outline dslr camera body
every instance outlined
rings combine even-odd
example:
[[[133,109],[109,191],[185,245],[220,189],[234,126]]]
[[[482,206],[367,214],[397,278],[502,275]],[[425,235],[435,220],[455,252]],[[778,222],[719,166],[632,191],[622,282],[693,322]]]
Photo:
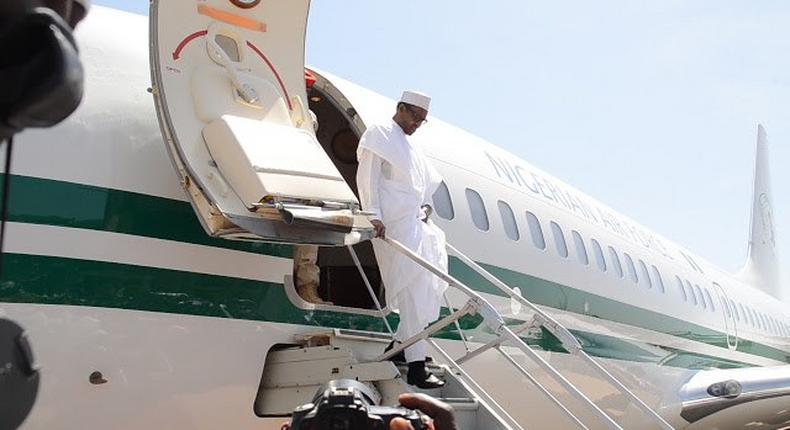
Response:
[[[372,400],[374,397],[367,386],[357,381],[348,379],[332,380],[318,390],[312,402],[295,408],[289,430],[387,430],[392,419],[399,417],[408,421],[415,430],[431,429],[427,415],[415,410],[399,407],[379,406]]]

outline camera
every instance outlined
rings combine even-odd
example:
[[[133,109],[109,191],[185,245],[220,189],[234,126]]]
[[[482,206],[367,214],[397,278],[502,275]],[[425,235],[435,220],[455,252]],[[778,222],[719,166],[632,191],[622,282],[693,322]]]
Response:
[[[295,408],[289,430],[385,430],[389,428],[390,421],[397,417],[407,420],[415,430],[428,429],[428,417],[419,411],[398,407],[378,406],[373,400],[374,396],[368,387],[356,380],[344,379],[329,381],[318,390],[312,402]]]
[[[85,0],[72,4],[73,0],[47,0],[54,8],[69,12],[65,17],[49,7],[32,7],[38,4],[27,0],[1,0],[0,5],[0,47],[4,53],[0,61],[0,140],[9,138],[29,127],[50,127],[62,121],[77,108],[83,96],[83,68],[79,58],[77,46],[72,33],[72,27],[87,11]]]

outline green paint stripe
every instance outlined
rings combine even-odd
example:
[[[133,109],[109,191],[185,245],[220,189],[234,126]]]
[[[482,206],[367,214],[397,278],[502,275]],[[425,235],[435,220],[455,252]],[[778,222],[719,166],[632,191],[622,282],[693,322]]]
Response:
[[[579,314],[586,315],[658,332],[727,349],[726,334],[693,323],[617,301],[511,270],[484,264],[483,267],[507,285],[520,288],[522,295],[534,303]],[[752,341],[740,339],[737,351],[790,363],[790,352],[784,351]],[[458,273],[462,277],[470,276],[476,289],[500,296],[505,297],[503,293],[476,273],[470,274],[471,268]],[[487,288],[480,288],[480,284],[485,284]],[[451,267],[457,266],[451,261]],[[457,265],[464,265],[459,260]]]
[[[73,183],[18,175],[12,175],[9,208],[9,221],[106,231],[163,239],[291,258],[293,248],[289,245],[246,242],[212,238],[203,229],[188,202],[131,192]]]
[[[345,313],[321,311],[305,311],[294,306],[287,297],[281,284],[156,268],[104,262],[22,254],[5,254],[3,258],[4,276],[0,286],[0,302],[57,304],[91,306],[240,319],[385,332],[384,324],[379,318]],[[745,364],[723,359],[627,341],[613,337],[574,331],[589,353],[593,356],[695,369],[716,367],[721,368],[743,367]],[[460,322],[463,330],[477,341],[485,342],[494,337],[478,317],[465,317]],[[546,332],[540,332],[523,338],[533,346],[550,352],[565,352],[556,338]],[[452,326],[438,334],[441,338],[459,339]],[[398,323],[397,314],[387,317],[394,327]],[[449,312],[443,309],[443,316]]]
[[[289,245],[244,242],[211,238],[204,231],[188,202],[131,192],[60,181],[17,175],[12,175],[9,221],[89,229],[135,235],[291,258],[293,248]],[[521,273],[489,265],[482,266],[509,285],[518,286],[524,295],[535,303],[584,315],[589,315],[712,345],[726,348],[726,334],[698,325]],[[450,270],[453,275],[479,291],[503,297],[503,293],[456,258],[450,257]],[[740,340],[738,351],[790,363],[790,353],[747,340]]]

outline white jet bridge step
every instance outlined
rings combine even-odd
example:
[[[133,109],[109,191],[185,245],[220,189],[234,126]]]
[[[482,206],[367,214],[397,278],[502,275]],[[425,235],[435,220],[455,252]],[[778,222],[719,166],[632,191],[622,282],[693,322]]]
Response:
[[[503,430],[512,428],[496,415],[488,405],[474,394],[473,390],[448,368],[442,365],[429,364],[429,370],[447,382],[442,388],[428,390],[421,390],[407,384],[404,377],[406,368],[389,361],[371,362],[371,358],[379,356],[390,339],[385,334],[338,329],[304,335],[294,341],[293,345],[270,351],[267,355],[262,378],[255,404],[256,415],[267,417],[287,417],[297,406],[311,402],[317,391],[329,381],[339,379],[352,379],[363,383],[373,392],[378,404],[388,406],[398,405],[398,395],[408,392],[423,392],[449,404],[454,408],[459,430]]]

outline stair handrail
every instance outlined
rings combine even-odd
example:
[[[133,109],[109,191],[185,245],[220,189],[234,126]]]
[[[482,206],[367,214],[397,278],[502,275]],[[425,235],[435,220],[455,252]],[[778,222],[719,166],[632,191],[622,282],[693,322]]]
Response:
[[[423,258],[407,247],[392,238],[386,237],[381,239],[425,269],[468,296],[469,300],[462,308],[430,325],[426,329],[376,358],[375,361],[382,361],[390,358],[420,340],[426,339],[459,318],[467,314],[477,313],[482,317],[485,324],[496,334],[507,338],[517,344],[520,349],[532,357],[547,372],[570,393],[585,405],[612,430],[624,430],[614,420],[552,366],[535,353],[522,339],[508,328],[502,316],[491,303],[478,293]]]
[[[584,351],[582,346],[578,340],[567,328],[530,301],[515,292],[512,288],[453,246],[447,242],[446,247],[464,263],[486,279],[511,298],[521,304],[530,308],[535,314],[540,324],[560,341],[563,346],[570,354],[581,358],[589,365],[599,372],[609,382],[636,404],[639,409],[656,420],[664,428],[670,430],[674,429],[667,421],[637,396],[618,379],[602,366],[597,361]]]
[[[470,298],[464,307],[431,325],[422,332],[405,341],[400,345],[378,357],[377,360],[386,360],[420,340],[427,338],[467,313],[476,312],[482,317],[485,324],[496,334],[511,341],[545,370],[571,394],[583,403],[612,429],[623,430],[616,422],[549,363],[542,358],[506,325],[502,316],[483,296],[426,260],[401,243],[389,237],[384,237],[383,241],[453,287],[459,290]],[[656,420],[661,427],[667,430],[675,430],[672,426],[634,394],[629,389],[585,352],[581,344],[569,330],[531,302],[515,292],[508,286],[457,249],[448,243],[447,248],[463,262],[516,301],[534,311],[534,318],[539,325],[545,328],[557,338],[571,355],[580,357],[600,373],[620,391],[636,403],[639,408],[650,417]]]

